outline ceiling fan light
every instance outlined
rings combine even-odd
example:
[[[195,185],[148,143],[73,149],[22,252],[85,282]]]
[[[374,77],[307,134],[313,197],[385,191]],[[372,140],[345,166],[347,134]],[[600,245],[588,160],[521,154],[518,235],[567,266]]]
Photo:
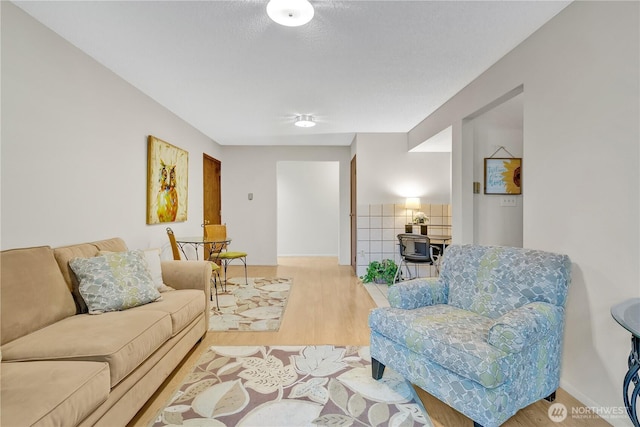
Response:
[[[314,15],[314,7],[306,0],[270,0],[268,3],[266,8],[268,16],[275,22],[284,26],[294,27],[304,25],[310,21]]]
[[[307,115],[300,115],[295,118],[294,125],[298,127],[308,128],[316,125],[315,120],[314,122],[313,116]]]

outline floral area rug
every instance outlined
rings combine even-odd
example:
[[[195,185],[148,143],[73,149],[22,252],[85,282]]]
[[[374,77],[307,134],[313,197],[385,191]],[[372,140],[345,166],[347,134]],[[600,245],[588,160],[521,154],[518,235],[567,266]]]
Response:
[[[167,406],[161,411],[152,426],[180,425],[205,427],[238,426],[384,426],[432,426],[424,408],[411,385],[387,366],[381,381],[372,379],[369,347],[337,347],[323,346],[280,347],[276,346],[211,347],[200,359]]]
[[[292,284],[292,280],[287,278],[271,278],[249,277],[245,285],[245,277],[228,278],[226,292],[219,288],[218,292],[219,310],[215,305],[215,295],[211,306],[209,331],[275,331],[279,329]]]

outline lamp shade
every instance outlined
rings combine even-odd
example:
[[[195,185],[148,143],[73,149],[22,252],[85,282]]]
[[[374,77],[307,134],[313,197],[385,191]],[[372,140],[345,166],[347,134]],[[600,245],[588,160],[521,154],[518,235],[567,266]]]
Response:
[[[406,198],[405,204],[405,208],[408,209],[420,209],[421,205],[420,200],[419,198],[411,197],[410,198]]]

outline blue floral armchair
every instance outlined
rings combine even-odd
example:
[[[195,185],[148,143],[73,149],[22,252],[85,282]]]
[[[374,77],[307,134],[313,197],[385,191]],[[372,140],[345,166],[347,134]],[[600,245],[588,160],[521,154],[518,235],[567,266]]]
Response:
[[[440,278],[416,279],[399,283],[389,289],[390,307],[374,309],[369,316],[373,377],[380,380],[387,365],[413,383],[472,419],[476,426],[494,427],[501,424],[522,408],[542,398],[552,401],[559,384],[565,305],[570,278],[571,265],[568,256],[535,250],[471,245],[452,245],[444,253]]]

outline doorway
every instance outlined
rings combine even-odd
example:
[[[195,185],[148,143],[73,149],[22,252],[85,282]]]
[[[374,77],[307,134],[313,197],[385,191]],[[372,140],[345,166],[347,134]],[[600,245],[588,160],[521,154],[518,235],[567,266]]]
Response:
[[[218,160],[203,153],[203,224],[221,224],[221,162]]]
[[[339,256],[340,242],[340,214],[339,161],[279,161],[277,165],[277,256]]]
[[[508,196],[484,194],[484,159],[490,157],[508,158],[512,157],[523,158],[523,101],[524,95],[520,93],[493,107],[467,122],[468,130],[472,135],[473,141],[474,165],[474,182],[479,182],[482,189],[479,193],[473,195],[473,240],[475,244],[523,247],[523,209],[526,180],[526,159],[523,160],[523,188],[522,195],[514,195]]]

